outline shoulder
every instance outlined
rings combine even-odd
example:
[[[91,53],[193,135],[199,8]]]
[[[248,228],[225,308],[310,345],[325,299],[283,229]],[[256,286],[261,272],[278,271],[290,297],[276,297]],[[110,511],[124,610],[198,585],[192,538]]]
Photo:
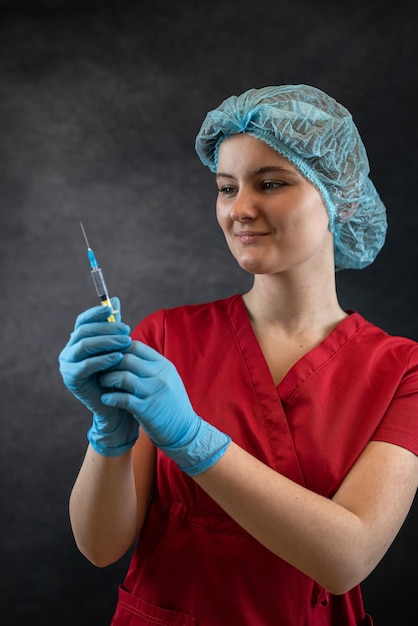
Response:
[[[354,313],[357,318],[358,332],[353,335],[352,348],[350,352],[352,366],[357,368],[362,379],[370,385],[374,382],[378,386],[387,390],[397,388],[397,393],[418,393],[418,343],[410,338],[390,334],[378,326],[367,321],[358,314]]]
[[[412,364],[418,364],[418,342],[410,338],[391,334],[385,330],[369,321],[357,312],[353,311],[349,317],[351,327],[353,331],[352,336],[354,343],[358,345],[367,356],[377,358],[387,358],[393,361],[400,361],[405,364],[405,362]]]
[[[237,294],[229,297],[208,302],[188,304],[175,307],[157,310],[147,316],[138,324],[137,329],[150,324],[155,323],[174,324],[180,321],[211,317],[219,315],[224,315],[234,301],[241,299],[241,295]]]
[[[213,332],[213,324],[223,323],[228,315],[228,309],[237,301],[241,299],[241,295],[237,294],[226,298],[207,302],[190,304],[164,309],[157,310],[148,315],[137,325],[132,334],[132,338],[148,343],[158,350],[163,351],[166,334],[181,334],[185,340],[187,335],[199,332],[203,334],[211,329]]]

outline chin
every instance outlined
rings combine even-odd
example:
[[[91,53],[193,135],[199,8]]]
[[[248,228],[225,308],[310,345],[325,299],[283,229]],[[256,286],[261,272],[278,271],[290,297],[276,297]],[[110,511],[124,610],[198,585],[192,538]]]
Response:
[[[251,274],[268,274],[272,272],[268,269],[267,270],[265,263],[261,263],[250,261],[237,260],[238,264],[242,270]]]

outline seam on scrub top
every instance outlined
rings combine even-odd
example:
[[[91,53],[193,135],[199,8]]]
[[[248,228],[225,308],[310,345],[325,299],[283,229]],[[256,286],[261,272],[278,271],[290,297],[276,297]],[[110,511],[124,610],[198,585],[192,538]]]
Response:
[[[275,467],[279,467],[278,457],[274,448],[271,444],[270,429],[267,425],[267,418],[257,391],[249,368],[245,357],[242,350],[229,313],[229,307],[228,303],[231,303],[231,299],[223,300],[224,312],[228,322],[233,338],[246,369],[251,385],[259,406],[262,417],[263,415],[264,428],[273,456],[275,463]],[[303,476],[300,466],[299,459],[297,459],[302,478]],[[278,397],[278,402],[281,402],[280,397]]]
[[[371,327],[373,325],[368,322],[366,324],[355,331],[351,336],[347,338],[341,346],[323,362],[319,365],[298,384],[292,393],[288,398],[287,403],[291,402],[296,394],[303,385],[315,374],[322,368],[324,367],[342,351],[346,346],[350,342],[355,338],[357,334],[364,331],[367,327]]]

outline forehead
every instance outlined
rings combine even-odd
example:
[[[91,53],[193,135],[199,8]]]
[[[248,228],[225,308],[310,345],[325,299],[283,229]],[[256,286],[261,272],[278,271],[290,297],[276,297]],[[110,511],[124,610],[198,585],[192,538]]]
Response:
[[[299,172],[291,162],[265,142],[247,133],[241,133],[232,135],[221,142],[218,151],[218,172],[237,170],[243,167],[254,170],[269,165],[284,168],[299,175]]]

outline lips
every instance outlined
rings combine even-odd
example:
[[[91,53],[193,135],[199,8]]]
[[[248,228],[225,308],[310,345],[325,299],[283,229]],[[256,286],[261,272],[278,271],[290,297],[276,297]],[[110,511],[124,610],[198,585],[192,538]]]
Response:
[[[246,244],[256,243],[261,238],[267,235],[269,233],[254,231],[250,231],[244,230],[246,231],[239,231],[233,234],[241,243]]]

